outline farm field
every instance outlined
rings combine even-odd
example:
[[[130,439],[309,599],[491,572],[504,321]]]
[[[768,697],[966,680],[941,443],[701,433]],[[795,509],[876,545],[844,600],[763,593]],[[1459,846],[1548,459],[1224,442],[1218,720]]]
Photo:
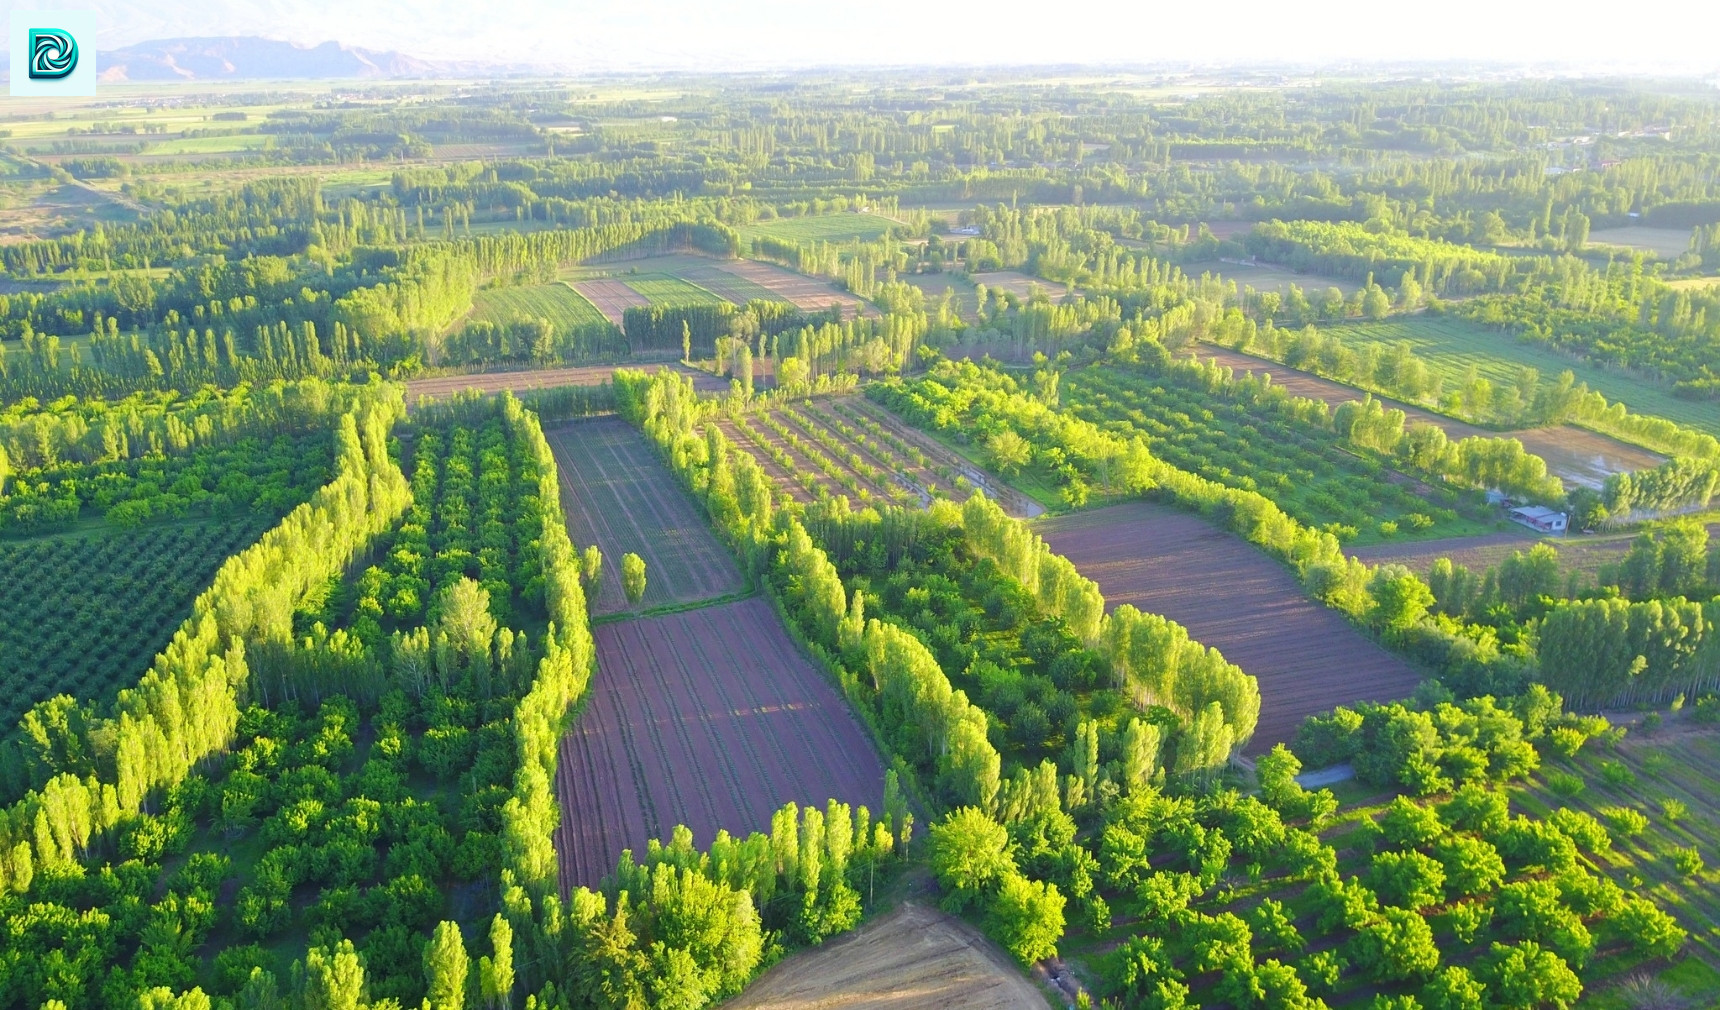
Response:
[[[675,364],[643,363],[628,363],[616,365],[573,366],[557,368],[461,374],[409,380],[406,384],[408,404],[416,404],[421,397],[437,398],[468,390],[490,393],[571,386],[595,386],[609,381],[617,368],[626,367],[648,372],[669,368],[693,378],[696,390],[706,393],[724,393],[729,389],[726,382],[705,372]]]
[[[1548,471],[1570,484],[1599,489],[1611,474],[1651,468],[1665,461],[1662,456],[1598,433],[1568,425],[1506,432],[1492,431],[1375,394],[1375,399],[1405,412],[1406,424],[1425,423],[1439,427],[1453,440],[1471,437],[1517,437],[1526,450],[1547,462]],[[1269,373],[1275,385],[1281,386],[1294,395],[1321,400],[1333,406],[1362,398],[1367,394],[1352,387],[1261,358],[1213,345],[1201,344],[1194,354],[1202,360],[1216,360],[1219,364],[1241,372]]]
[[[602,316],[618,327],[623,326],[625,309],[650,305],[646,297],[619,280],[601,278],[578,281],[572,284],[573,289],[596,307]]]
[[[1663,259],[1674,260],[1690,249],[1691,229],[1661,228],[1637,225],[1623,227],[1599,229],[1590,232],[1588,238],[1589,245],[1608,245],[1650,251]]]
[[[557,790],[564,813],[557,840],[563,887],[596,886],[626,848],[641,856],[648,839],[666,839],[677,824],[688,825],[698,846],[708,845],[719,829],[737,836],[770,829],[772,813],[788,802],[822,806],[828,798],[882,810],[884,772],[875,751],[844,700],[797,649],[767,601],[756,598],[668,615],[600,625],[595,630],[599,666],[584,713],[562,741]]]
[[[1538,537],[1529,529],[1513,524],[1513,530],[1485,536],[1426,541],[1402,544],[1379,544],[1358,548],[1351,552],[1369,564],[1400,563],[1419,573],[1425,573],[1438,558],[1446,557],[1479,573],[1502,562],[1515,551],[1526,551],[1538,541],[1547,543],[1557,549],[1562,570],[1594,576],[1602,566],[1619,562],[1630,548],[1636,532],[1588,535],[1578,534],[1562,537]],[[1708,528],[1711,537],[1720,537],[1720,523],[1709,523]]]
[[[897,222],[876,214],[847,212],[845,213],[778,218],[737,228],[744,242],[760,237],[768,237],[795,242],[842,241],[857,238],[868,241],[879,238]]]
[[[860,503],[884,501],[927,507],[935,497],[961,501],[981,486],[1011,514],[1022,518],[1044,511],[1029,499],[987,477],[975,481],[972,465],[863,397],[848,396],[804,401],[772,409],[723,418],[718,422],[736,446],[752,455],[790,498],[803,503],[843,494]]]
[[[1479,532],[1480,522],[1457,513],[1458,494],[1395,474],[1379,463],[1354,454],[1335,433],[1315,423],[1268,413],[1167,382],[1091,368],[1069,374],[1063,384],[1062,400],[1069,413],[1126,436],[1143,435],[1154,454],[1172,464],[1233,487],[1260,492],[1296,518],[1315,527],[1330,528],[1344,541]]]
[[[808,1010],[835,1006],[850,1010],[886,1010],[909,1007],[937,1007],[952,1010],[1044,1010],[1049,1005],[1043,993],[997,947],[966,923],[932,908],[910,902],[819,948],[791,956],[761,975],[742,995],[724,1005],[729,1010]]]
[[[1001,288],[1024,300],[1028,299],[1036,290],[1055,302],[1061,300],[1066,293],[1066,286],[1014,271],[997,271],[971,274],[974,285],[984,285],[989,289]]]
[[[1489,330],[1464,320],[1427,314],[1372,323],[1346,323],[1323,328],[1347,340],[1376,341],[1389,344],[1404,341],[1444,379],[1448,387],[1456,385],[1470,364],[1483,376],[1496,384],[1513,382],[1518,369],[1525,365],[1538,369],[1543,377],[1553,376],[1570,369],[1577,380],[1604,394],[1610,401],[1623,401],[1632,412],[1659,416],[1720,436],[1720,408],[1714,404],[1678,399],[1666,385],[1609,370],[1516,339],[1508,333]]]
[[[936,307],[941,301],[947,291],[955,291],[954,303],[957,311],[964,319],[973,319],[976,311],[976,290],[973,284],[962,280],[950,273],[934,274],[908,274],[897,278],[924,291],[928,311]]]
[[[1289,571],[1256,548],[1192,515],[1156,504],[1133,502],[1045,520],[1034,525],[1054,551],[1074,563],[1081,574],[1097,582],[1110,609],[1126,603],[1184,625],[1192,638],[1214,648],[1258,680],[1262,701],[1258,727],[1247,751],[1257,754],[1291,738],[1304,717],[1359,700],[1385,700],[1409,696],[1422,677],[1404,661],[1361,635],[1339,614],[1308,598]]]
[[[670,306],[674,307],[705,304],[725,300],[708,290],[680,277],[667,274],[641,273],[619,278],[624,284],[643,297],[653,306]]]
[[[499,324],[522,318],[545,318],[560,331],[567,331],[577,326],[604,322],[605,318],[592,302],[564,282],[557,281],[545,284],[480,290],[474,297],[468,321],[486,321]]]
[[[0,697],[0,737],[9,734],[30,706],[61,692],[83,701],[106,705],[120,688],[134,684],[190,612],[192,602],[208,585],[224,560],[257,538],[268,522],[249,516],[235,519],[118,529],[102,524],[96,529],[22,540],[0,541],[0,679],[6,686]]]
[[[755,260],[738,260],[734,261],[714,261],[717,268],[769,291],[779,300],[787,301],[803,311],[816,311],[826,309],[833,305],[841,306],[844,316],[873,313],[862,300],[824,281],[803,275],[775,265]]]
[[[754,300],[777,301],[785,300],[767,288],[725,269],[722,264],[733,261],[721,261],[694,255],[681,255],[655,258],[641,262],[640,266],[656,273],[680,278],[738,306]]]
[[[1348,297],[1361,287],[1357,283],[1345,279],[1316,274],[1297,272],[1286,267],[1265,263],[1251,264],[1216,261],[1187,263],[1182,269],[1187,276],[1196,277],[1209,273],[1236,282],[1239,293],[1245,287],[1251,287],[1258,292],[1275,291],[1286,294],[1291,285],[1296,285],[1311,297],[1335,286]],[[1233,234],[1248,231],[1247,225],[1239,230],[1225,229]],[[1222,238],[1227,237],[1215,226],[1214,233]],[[1246,224],[1242,222],[1220,222],[1219,225]]]
[[[745,583],[727,551],[717,542],[695,504],[664,469],[640,434],[618,417],[606,417],[573,422],[545,433],[557,459],[570,535],[578,549],[595,542],[604,556],[601,586],[590,602],[594,616],[630,610],[621,585],[621,562],[624,552],[637,553],[647,564],[647,590],[639,605],[645,608],[689,602],[741,591]]]

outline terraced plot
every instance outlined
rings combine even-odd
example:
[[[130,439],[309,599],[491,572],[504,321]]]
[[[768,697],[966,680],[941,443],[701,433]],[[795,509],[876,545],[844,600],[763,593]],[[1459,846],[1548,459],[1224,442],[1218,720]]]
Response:
[[[1134,502],[1047,520],[1035,526],[1054,551],[1068,557],[1083,575],[1097,582],[1110,608],[1127,603],[1184,625],[1192,638],[1214,648],[1257,679],[1263,702],[1258,727],[1247,749],[1257,754],[1291,738],[1304,717],[1361,700],[1388,700],[1409,696],[1421,678],[1406,662],[1360,634],[1337,613],[1310,600],[1287,570],[1252,546],[1194,516],[1161,505]]]
[[[788,802],[822,805],[831,798],[881,811],[884,770],[869,739],[836,690],[795,647],[768,602],[757,598],[674,614],[597,626],[598,669],[587,708],[562,742],[556,789],[565,815],[556,835],[563,889],[597,885],[626,848],[640,854],[650,838],[666,838],[677,824],[687,824],[701,848],[721,829],[740,836],[769,829],[772,813]]]
[[[646,608],[706,599],[740,591],[745,583],[730,556],[712,535],[700,511],[653,454],[641,435],[619,418],[605,417],[574,422],[545,433],[557,459],[570,535],[578,548],[596,542],[604,557],[602,585],[592,600],[592,612],[600,616],[629,610],[619,577],[624,552],[637,553],[647,564],[647,588],[640,605]]]

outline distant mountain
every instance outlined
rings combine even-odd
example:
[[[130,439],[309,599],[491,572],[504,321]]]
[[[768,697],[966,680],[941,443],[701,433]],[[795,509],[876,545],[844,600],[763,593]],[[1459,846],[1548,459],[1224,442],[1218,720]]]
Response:
[[[379,78],[442,76],[480,68],[421,60],[395,53],[348,47],[332,41],[311,47],[253,36],[153,40],[98,54],[99,80],[104,83],[155,81],[201,81],[247,79]]]

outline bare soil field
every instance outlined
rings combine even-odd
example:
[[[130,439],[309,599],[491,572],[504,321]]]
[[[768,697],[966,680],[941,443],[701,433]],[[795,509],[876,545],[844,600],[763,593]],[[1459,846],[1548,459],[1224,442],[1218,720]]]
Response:
[[[777,297],[793,304],[799,309],[814,311],[825,309],[832,305],[840,305],[846,318],[866,311],[866,305],[853,295],[839,290],[827,282],[805,276],[775,265],[753,260],[734,260],[730,261],[713,261],[713,266],[725,272],[766,289]]]
[[[911,902],[825,945],[789,957],[766,972],[736,998],[724,1004],[725,1010],[901,1010],[931,1006],[951,1010],[1046,1010],[1048,1003],[1041,991],[1012,964],[1002,952],[969,925],[944,913]]]
[[[1567,425],[1503,432],[1493,431],[1458,421],[1409,404],[1377,396],[1384,404],[1405,411],[1407,424],[1426,423],[1439,427],[1453,440],[1471,437],[1517,437],[1525,450],[1544,459],[1549,472],[1572,484],[1599,490],[1609,475],[1656,467],[1665,459],[1650,451],[1586,430]],[[1295,395],[1324,401],[1332,405],[1363,398],[1364,392],[1343,384],[1291,368],[1282,364],[1214,345],[1201,344],[1196,353],[1203,360],[1213,360],[1240,373],[1247,371],[1271,373],[1273,382]]]
[[[796,648],[767,602],[756,598],[674,614],[596,626],[598,668],[585,711],[562,741],[556,788],[563,813],[557,844],[563,888],[598,885],[626,848],[640,854],[650,838],[666,839],[677,824],[688,825],[699,848],[707,846],[720,828],[738,836],[769,830],[771,814],[787,802],[822,806],[830,797],[881,812],[884,770],[868,737],[834,687]]]
[[[407,382],[407,403],[414,404],[422,397],[438,398],[469,390],[491,393],[572,386],[593,386],[609,382],[617,368],[632,368],[647,372],[667,368],[693,378],[696,389],[706,393],[722,393],[728,390],[727,382],[702,371],[687,368],[679,364],[626,363],[501,372],[477,373],[416,379]]]
[[[1516,530],[1479,537],[1466,537],[1398,544],[1377,544],[1354,549],[1351,553],[1370,564],[1399,563],[1424,574],[1438,558],[1446,557],[1479,573],[1502,562],[1513,552],[1529,550],[1538,540],[1546,542],[1558,550],[1561,568],[1567,572],[1576,572],[1593,577],[1603,565],[1615,564],[1622,559],[1636,536],[1635,532],[1603,533],[1591,535],[1573,534],[1562,537],[1538,537],[1530,529],[1520,527]],[[1711,538],[1720,537],[1720,523],[1710,523],[1708,529]]]
[[[1670,260],[1677,258],[1690,249],[1691,229],[1661,228],[1636,225],[1623,227],[1600,229],[1589,232],[1589,244],[1611,245],[1651,251],[1662,258]]]
[[[1338,288],[1347,297],[1362,286],[1346,279],[1308,273],[1301,273],[1280,265],[1268,263],[1253,264],[1212,260],[1187,264],[1183,267],[1184,273],[1193,278],[1210,273],[1236,282],[1238,288],[1251,287],[1260,292],[1271,291],[1286,293],[1293,283],[1311,297],[1333,287]]]
[[[649,300],[619,280],[609,279],[590,279],[572,282],[574,289],[591,301],[605,317],[618,327],[622,326],[625,311],[629,308],[648,306]]]
[[[1147,502],[1133,502],[1046,520],[1035,525],[1054,551],[1068,557],[1082,574],[1097,581],[1111,608],[1125,603],[1178,621],[1194,639],[1216,649],[1258,680],[1263,703],[1258,728],[1246,751],[1255,755],[1291,738],[1304,717],[1361,700],[1381,701],[1409,696],[1421,678],[1408,664],[1357,632],[1342,616],[1308,598],[1289,571],[1251,545],[1193,515]]]
[[[989,289],[1001,288],[1024,300],[1029,298],[1035,288],[1055,302],[1063,298],[1066,292],[1066,286],[1014,271],[999,271],[986,273],[976,273],[971,276],[975,285],[983,284]]]
[[[687,496],[639,433],[617,416],[574,421],[545,433],[558,462],[570,535],[577,549],[596,542],[604,556],[600,588],[591,601],[593,614],[610,614],[630,610],[621,585],[622,553],[634,552],[646,561],[647,589],[639,606],[646,608],[712,598],[741,591],[745,584],[729,553],[717,541],[693,500]]]

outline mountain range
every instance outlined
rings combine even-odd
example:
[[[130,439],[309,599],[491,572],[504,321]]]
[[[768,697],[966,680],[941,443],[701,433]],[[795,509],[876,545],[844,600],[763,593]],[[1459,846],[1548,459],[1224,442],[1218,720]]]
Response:
[[[100,52],[98,59],[99,79],[102,83],[258,79],[309,79],[433,77],[498,71],[497,67],[423,60],[397,53],[350,47],[331,41],[310,47],[253,36],[160,39]]]

